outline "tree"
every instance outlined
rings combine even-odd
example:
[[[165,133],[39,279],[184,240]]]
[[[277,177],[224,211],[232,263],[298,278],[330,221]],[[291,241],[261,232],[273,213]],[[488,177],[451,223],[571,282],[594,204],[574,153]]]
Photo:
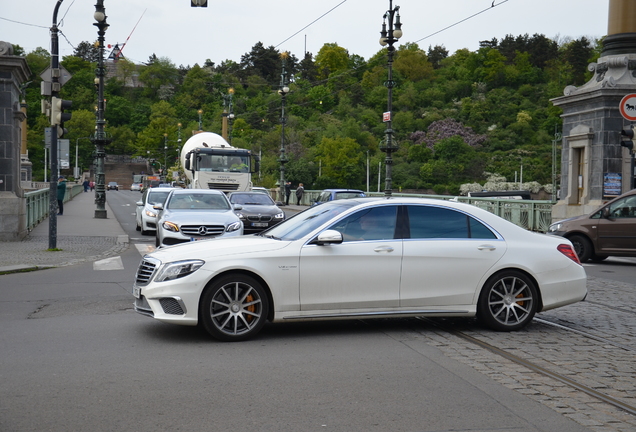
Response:
[[[93,44],[86,41],[81,41],[77,46],[74,51],[73,56],[77,57],[91,63],[97,63],[99,59],[100,52],[99,48],[97,44]]]
[[[318,53],[315,61],[318,71],[318,78],[324,79],[335,73],[346,71],[349,67],[349,55],[347,50],[341,47],[336,43],[325,43]]]
[[[352,188],[358,187],[361,182],[363,172],[362,161],[362,155],[359,144],[354,140],[350,138],[331,138],[323,137],[316,150],[316,156],[322,163],[322,175],[332,182],[331,187]]]
[[[263,78],[272,85],[277,83],[281,68],[280,55],[278,51],[272,46],[265,48],[261,41],[254,45],[249,53],[244,54],[241,58],[240,66],[243,72],[243,76],[247,77],[251,75],[256,75]]]
[[[442,65],[443,60],[448,57],[448,50],[442,45],[437,45],[433,48],[429,47],[427,56],[432,65],[434,69],[439,69]]]
[[[158,58],[154,55],[150,58],[149,63],[141,68],[140,74],[139,78],[154,97],[158,96],[160,87],[170,87],[175,85],[178,77],[178,72],[176,67],[168,58],[164,57]]]

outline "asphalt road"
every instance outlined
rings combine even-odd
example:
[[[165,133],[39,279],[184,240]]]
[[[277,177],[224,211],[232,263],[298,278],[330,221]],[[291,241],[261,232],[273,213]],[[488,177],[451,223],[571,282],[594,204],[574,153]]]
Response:
[[[131,247],[121,255],[121,266],[98,271],[92,262],[29,273],[0,276],[0,344],[0,431],[224,431],[473,431],[586,431],[593,430],[480,372],[477,368],[446,354],[446,344],[431,343],[440,333],[436,328],[416,320],[351,321],[267,325],[256,340],[240,343],[219,343],[197,328],[168,325],[134,313],[129,292],[143,247],[154,243],[153,236],[142,236],[135,230],[134,205],[139,193],[124,191],[108,193],[108,203],[131,240]],[[613,275],[630,271],[634,281],[636,266],[610,266]]]

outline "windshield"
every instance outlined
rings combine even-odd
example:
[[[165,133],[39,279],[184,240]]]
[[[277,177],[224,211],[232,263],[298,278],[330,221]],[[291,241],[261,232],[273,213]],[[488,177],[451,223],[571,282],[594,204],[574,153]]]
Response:
[[[248,194],[232,194],[230,197],[230,202],[235,204],[248,205],[276,205],[269,196],[262,193],[250,193]]]
[[[200,154],[197,157],[197,167],[199,171],[230,172],[241,172],[245,173],[249,172],[249,168],[250,160],[249,155],[242,155],[238,154],[228,155]]]
[[[164,192],[152,191],[152,189],[148,195],[148,197],[147,202],[154,205],[155,204],[161,204],[165,203],[165,201],[169,193],[170,192]]]
[[[292,217],[268,230],[262,233],[265,236],[290,241],[300,239],[325,223],[349,209],[359,204],[357,201],[335,201],[328,204],[312,207]]]
[[[178,194],[173,194],[170,199],[166,207],[173,210],[178,209],[196,209],[219,210],[229,210],[230,206],[226,198],[222,194],[199,193],[182,193]]]

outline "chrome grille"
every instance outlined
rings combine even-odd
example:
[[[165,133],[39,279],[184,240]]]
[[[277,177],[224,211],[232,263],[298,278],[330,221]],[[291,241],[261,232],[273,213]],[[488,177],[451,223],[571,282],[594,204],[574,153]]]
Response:
[[[224,233],[225,227],[224,225],[182,225],[180,229],[183,235],[194,237],[199,236],[218,236]]]
[[[230,191],[234,191],[239,189],[239,184],[237,183],[215,183],[209,182],[208,185],[209,189],[221,190]]]
[[[159,301],[163,309],[164,313],[174,315],[181,315],[185,314],[180,302],[174,298],[160,298]]]
[[[148,284],[152,277],[157,267],[160,263],[160,261],[153,258],[144,257],[141,261],[137,270],[136,277],[136,284],[142,286]]]
[[[248,220],[254,222],[268,222],[272,220],[272,217],[268,215],[260,215],[254,216],[256,215],[252,215],[247,217]]]

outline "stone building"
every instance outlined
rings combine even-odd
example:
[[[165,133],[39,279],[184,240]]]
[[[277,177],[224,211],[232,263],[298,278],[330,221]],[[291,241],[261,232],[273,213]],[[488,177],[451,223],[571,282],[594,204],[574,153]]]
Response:
[[[27,233],[26,222],[26,203],[21,182],[23,162],[26,158],[22,155],[23,139],[22,131],[26,126],[26,116],[21,105],[22,86],[27,80],[31,74],[24,57],[13,56],[13,46],[9,43],[0,41],[0,241],[13,240],[19,240],[25,237]]]
[[[620,114],[619,106],[623,97],[636,92],[636,2],[629,0],[609,0],[608,36],[604,39],[602,54],[596,63],[590,64],[588,68],[595,76],[581,87],[567,86],[563,96],[552,100],[553,104],[563,109],[563,129],[560,201],[554,206],[552,214],[553,220],[589,213],[606,201],[631,189],[634,173],[632,169],[632,156],[629,150],[621,145],[621,130],[633,125]]]

